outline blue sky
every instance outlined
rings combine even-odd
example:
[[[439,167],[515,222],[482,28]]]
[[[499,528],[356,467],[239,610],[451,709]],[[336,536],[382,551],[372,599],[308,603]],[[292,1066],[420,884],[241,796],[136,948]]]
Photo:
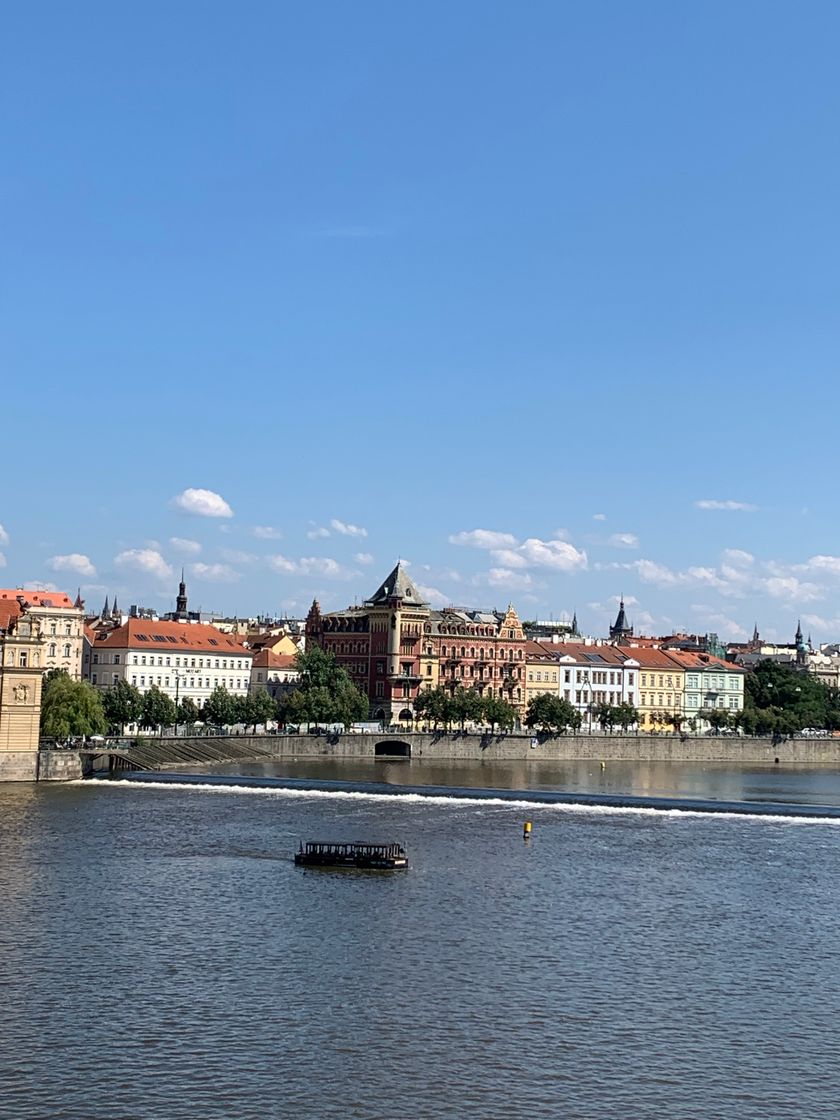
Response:
[[[192,604],[229,613],[301,612],[316,594],[327,609],[367,597],[400,555],[434,602],[493,607],[513,601],[524,616],[559,617],[575,609],[585,630],[602,633],[622,591],[640,629],[767,633],[789,638],[800,615],[817,640],[840,638],[840,543],[832,463],[838,411],[840,95],[835,56],[840,10],[831,3],[360,3],[23,4],[5,13],[0,122],[0,232],[3,248],[0,353],[6,391],[0,583],[38,583],[167,608],[184,563]]]

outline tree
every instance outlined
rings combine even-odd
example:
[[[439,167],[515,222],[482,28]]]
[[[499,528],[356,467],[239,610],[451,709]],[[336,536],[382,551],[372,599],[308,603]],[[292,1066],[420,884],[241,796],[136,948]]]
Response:
[[[625,701],[615,707],[615,723],[626,733],[629,728],[638,724],[639,718],[639,713],[633,704]]]
[[[200,714],[198,707],[193,698],[189,696],[184,696],[177,705],[176,722],[186,724],[188,731],[192,730],[194,724],[198,721]]]
[[[718,708],[701,709],[701,717],[709,724],[711,729],[717,732],[730,726],[730,719],[729,714],[726,710]]]
[[[576,730],[580,727],[581,719],[580,714],[569,701],[547,693],[544,693],[534,697],[529,701],[526,712],[525,724],[530,728],[538,728],[544,732],[554,731],[561,734],[570,729]]]
[[[285,723],[293,718],[296,722],[341,723],[346,727],[353,722],[364,718],[369,712],[369,700],[355,685],[346,670],[337,663],[334,655],[315,646],[311,649],[297,654],[295,664],[299,677],[296,688],[284,697],[278,706],[280,717]]]
[[[414,708],[417,715],[432,723],[436,731],[441,723],[449,725],[455,716],[452,698],[444,687],[439,686],[433,689],[428,689],[419,693],[415,701]]]
[[[482,711],[482,700],[474,690],[459,686],[455,691],[451,700],[453,718],[458,719],[462,732],[467,720],[474,721],[480,718]]]
[[[497,724],[501,731],[509,731],[514,727],[516,718],[516,709],[501,697],[490,695],[483,698],[483,717],[490,725],[492,731]]]
[[[173,700],[156,686],[152,685],[143,697],[140,721],[142,727],[153,729],[159,728],[162,736],[164,727],[174,724],[176,719],[176,708]]]
[[[594,709],[594,715],[603,728],[611,731],[617,721],[617,709],[614,705],[604,702],[596,705]]]
[[[42,697],[40,722],[41,734],[47,737],[61,739],[102,734],[107,730],[107,722],[98,690],[87,682],[73,680],[65,671],[45,674],[42,684]]]
[[[138,722],[142,713],[143,701],[142,695],[138,689],[124,680],[120,680],[114,685],[103,692],[102,699],[103,708],[110,730],[124,734],[126,724]]]
[[[248,695],[243,706],[243,722],[253,726],[254,733],[256,734],[257,725],[275,718],[277,707],[276,703],[269,693],[264,689],[260,688],[259,690]]]
[[[205,721],[217,728],[229,725],[235,721],[236,714],[234,698],[223,685],[217,685],[205,702],[202,711],[202,715]]]

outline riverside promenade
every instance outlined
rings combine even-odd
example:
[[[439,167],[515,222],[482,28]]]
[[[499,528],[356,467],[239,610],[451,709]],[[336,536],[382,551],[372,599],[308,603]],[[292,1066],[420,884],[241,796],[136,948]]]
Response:
[[[840,739],[795,737],[776,741],[768,737],[592,734],[539,737],[524,734],[416,733],[385,732],[372,734],[244,735],[181,737],[135,737],[81,750],[0,753],[0,781],[68,781],[108,769],[180,770],[232,762],[314,759],[355,760],[410,758],[437,761],[485,760],[490,761],[593,761],[727,763],[738,765],[840,765]]]

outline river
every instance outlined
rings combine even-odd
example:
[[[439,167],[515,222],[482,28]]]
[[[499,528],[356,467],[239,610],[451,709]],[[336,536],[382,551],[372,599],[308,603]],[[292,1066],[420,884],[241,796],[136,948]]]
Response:
[[[340,795],[289,790],[107,782],[0,786],[0,1115],[11,1120],[191,1120],[491,1118],[815,1118],[840,1116],[840,922],[840,822],[762,818],[760,800],[840,806],[840,775],[829,769],[694,767],[663,764],[463,764],[298,762],[273,766],[276,774],[419,785],[580,790],[756,800],[757,814],[747,818],[541,805],[516,805],[443,797]],[[410,852],[411,871],[395,875],[302,871],[291,860],[300,838],[400,839]],[[531,841],[521,839],[524,817],[534,821]]]

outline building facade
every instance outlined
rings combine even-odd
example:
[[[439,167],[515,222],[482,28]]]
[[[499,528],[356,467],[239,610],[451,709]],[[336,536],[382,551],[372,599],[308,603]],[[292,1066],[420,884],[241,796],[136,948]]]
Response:
[[[123,679],[144,693],[154,685],[177,701],[188,696],[200,707],[219,685],[232,694],[246,696],[250,690],[253,653],[235,638],[205,624],[129,618],[124,624],[113,629],[89,632],[89,681],[103,691]]]
[[[359,607],[323,614],[315,601],[306,622],[306,641],[332,652],[360,690],[368,696],[371,718],[407,724],[413,721],[418,692],[441,686],[453,693],[460,687],[474,690],[480,696],[501,696],[523,714],[526,702],[525,637],[519,617],[511,604],[504,613],[451,608],[436,611],[422,598],[404,566],[398,563],[372,596]]]
[[[529,642],[526,653],[527,665],[527,699],[548,692],[568,701],[581,716],[581,728],[588,730],[602,729],[595,711],[599,705],[617,706],[625,702],[639,708],[640,666],[632,650],[621,649],[603,642],[593,641],[578,643],[565,641],[556,643]]]
[[[30,752],[38,750],[40,725],[41,691],[44,668],[44,654],[45,640],[41,633],[41,621],[37,614],[11,609],[11,604],[0,602],[0,752]]]
[[[0,589],[0,609],[9,611],[9,617],[26,613],[32,622],[37,620],[44,645],[42,656],[44,670],[63,670],[76,680],[83,676],[84,606],[79,598],[74,602],[66,593],[23,589]]]

